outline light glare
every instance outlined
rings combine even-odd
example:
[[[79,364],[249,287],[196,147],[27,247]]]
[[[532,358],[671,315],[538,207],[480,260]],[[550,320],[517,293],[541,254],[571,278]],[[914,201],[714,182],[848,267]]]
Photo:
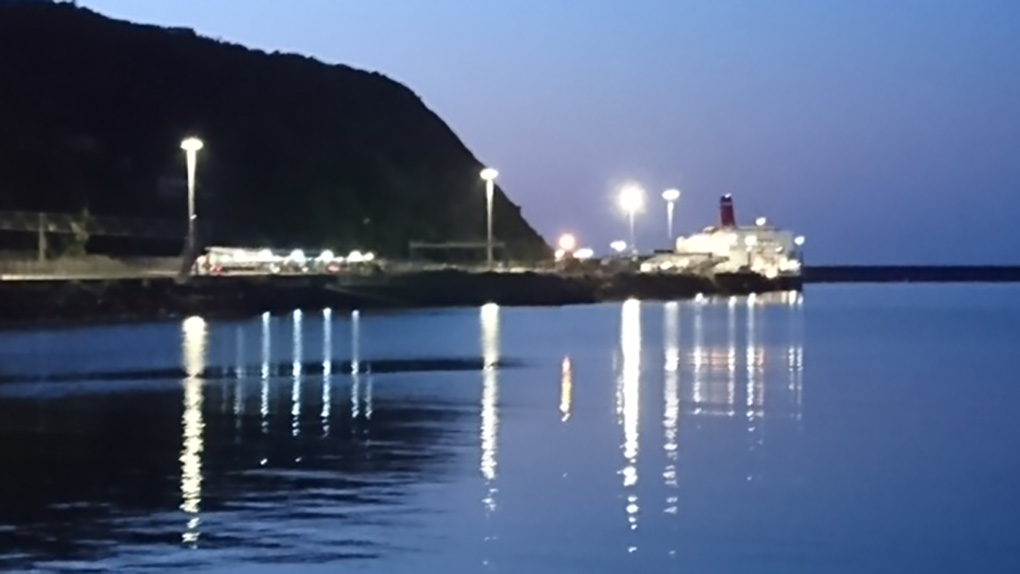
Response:
[[[631,184],[626,186],[621,190],[619,198],[619,203],[622,209],[628,213],[634,213],[641,210],[644,205],[644,190],[639,186],[635,184]]]

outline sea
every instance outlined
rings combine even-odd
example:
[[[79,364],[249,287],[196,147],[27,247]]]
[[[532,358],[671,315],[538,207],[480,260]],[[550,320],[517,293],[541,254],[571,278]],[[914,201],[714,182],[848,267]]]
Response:
[[[640,301],[556,308],[483,307],[391,312],[308,310],[225,321],[196,317],[161,322],[0,331],[0,570],[14,572],[223,572],[252,573],[403,572],[990,573],[1020,572],[1020,287],[1005,285],[879,285],[807,287],[804,292],[669,302]]]

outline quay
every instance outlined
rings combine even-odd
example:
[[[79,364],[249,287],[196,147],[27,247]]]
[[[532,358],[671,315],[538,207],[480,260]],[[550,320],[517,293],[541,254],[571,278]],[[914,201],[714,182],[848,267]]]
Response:
[[[505,306],[554,306],[619,301],[633,297],[645,300],[671,300],[803,290],[804,285],[843,283],[955,282],[1020,283],[1020,266],[805,266],[800,277],[766,278],[760,275],[735,273],[710,275],[674,273],[645,273],[632,270],[561,270],[533,267],[516,267],[493,271],[469,267],[433,267],[406,265],[393,271],[368,273],[193,276],[183,281],[178,277],[179,259],[171,258],[163,263],[140,266],[123,265],[114,272],[71,267],[59,272],[51,266],[48,274],[0,273],[0,325],[146,320],[193,315],[212,317],[238,317],[300,309],[387,309],[472,306],[494,303]]]
[[[90,277],[75,278],[7,277],[0,281],[0,324],[32,324],[143,320],[196,314],[208,317],[236,317],[298,309],[388,309],[471,306],[494,303],[505,306],[554,306],[624,300],[631,297],[652,300],[690,299],[697,296],[736,295],[801,289],[797,278],[768,279],[754,274],[730,274],[710,276],[629,272],[560,272],[540,270],[482,271],[452,268],[388,273],[320,275],[235,275],[190,277],[185,281],[165,273],[112,278]]]

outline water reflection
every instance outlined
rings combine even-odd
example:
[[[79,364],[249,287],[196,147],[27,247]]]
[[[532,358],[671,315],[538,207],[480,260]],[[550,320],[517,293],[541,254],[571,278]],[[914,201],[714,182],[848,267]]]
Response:
[[[572,381],[572,365],[569,357],[564,357],[561,364],[561,381],[560,404],[561,421],[564,422],[568,421],[571,415],[571,407],[573,386]]]
[[[351,314],[351,367],[352,373],[360,373],[360,324],[361,318],[360,311],[355,310]]]
[[[244,399],[244,388],[243,381],[247,375],[245,351],[245,340],[244,329],[239,326],[235,328],[235,369],[234,400],[233,411],[235,416],[235,420],[239,422],[245,408]]]
[[[272,359],[271,350],[271,315],[267,312],[261,316],[261,337],[260,404],[261,430],[264,435],[268,432],[269,401],[269,387],[270,365]]]
[[[488,304],[481,307],[480,312],[481,342],[483,361],[483,384],[481,406],[481,427],[480,431],[481,451],[480,471],[490,488],[484,500],[487,510],[494,510],[496,506],[495,496],[497,492],[494,483],[497,476],[498,462],[498,377],[497,364],[499,360],[499,306],[494,304]]]
[[[770,362],[779,361],[784,354],[790,375],[788,387],[793,408],[790,415],[798,418],[801,404],[795,397],[800,385],[795,379],[799,363],[802,367],[803,348],[802,335],[797,327],[804,297],[799,293],[778,293],[720,300],[706,300],[694,306],[693,329],[693,344],[688,355],[693,377],[691,398],[693,415],[734,417],[739,407],[743,413],[749,433],[760,433],[764,431],[760,421],[764,416],[768,385],[766,379]],[[772,332],[766,322],[769,317],[782,317],[780,322],[789,326],[782,336],[789,341],[779,347],[773,336],[770,347],[761,344],[766,332]],[[721,309],[725,309],[725,342],[706,326],[706,315],[709,326]],[[791,307],[788,311],[781,307]]]
[[[453,348],[472,357],[472,373],[446,378],[433,387],[425,377],[380,378],[375,316],[324,311],[261,317],[249,322],[211,329],[199,318],[172,326],[168,356],[177,372],[177,336],[185,375],[155,392],[128,392],[121,396],[92,396],[39,415],[20,428],[44,428],[54,443],[36,449],[50,458],[30,472],[12,468],[16,492],[31,492],[32,476],[82,455],[91,466],[79,467],[57,488],[27,496],[19,515],[5,498],[0,525],[0,541],[13,539],[3,521],[23,527],[24,537],[53,538],[68,523],[81,530],[66,536],[82,542],[65,554],[87,557],[91,545],[113,555],[139,546],[143,553],[162,552],[171,544],[252,553],[250,559],[288,563],[403,552],[395,546],[418,544],[417,529],[437,516],[481,522],[485,516],[487,541],[512,528],[523,513],[571,513],[596,521],[608,511],[609,526],[621,533],[626,516],[626,549],[650,556],[660,531],[672,532],[704,511],[701,479],[710,467],[714,479],[757,477],[777,467],[757,464],[794,424],[772,424],[785,415],[800,415],[804,361],[799,304],[776,306],[757,298],[657,305],[630,300],[621,306],[619,331],[614,324],[598,333],[600,347],[618,346],[615,370],[591,371],[584,346],[550,350],[560,362],[558,421],[553,420],[555,389],[534,408],[518,386],[532,382],[497,368],[520,317],[492,304],[457,316],[471,349]],[[573,457],[563,467],[592,469],[592,452],[605,448],[604,484],[574,479],[534,481],[536,474],[551,469],[527,466],[544,456]],[[518,423],[566,430],[542,446],[559,452],[539,452],[506,442],[538,435],[506,431]],[[435,495],[442,485],[463,485],[466,479],[476,485],[465,504]],[[83,505],[72,513],[36,520],[32,514],[60,503]],[[584,492],[591,507],[578,511],[559,487]],[[30,460],[10,441],[0,445],[1,460]],[[515,401],[515,418],[500,417],[500,383],[504,403]],[[0,404],[0,429],[16,409]],[[535,498],[517,493],[538,486],[548,490]],[[587,417],[574,399],[604,413]],[[182,561],[208,559],[209,554],[186,552]],[[573,379],[584,362],[584,384],[575,389]],[[57,415],[66,411],[83,413],[77,422]],[[487,558],[518,549],[490,548]],[[55,550],[35,541],[17,547]],[[138,413],[136,420],[119,418],[127,411]],[[222,414],[213,405],[235,405]],[[696,460],[708,450],[713,461]],[[107,490],[89,483],[115,484]],[[619,406],[612,415],[614,390]]]
[[[679,408],[680,401],[679,392],[679,303],[669,302],[664,307],[665,374],[664,389],[664,448],[667,463],[662,474],[666,487],[674,490],[677,486],[678,432]],[[666,499],[665,513],[677,513],[678,496],[674,493],[668,493]]]
[[[292,435],[296,437],[300,434],[301,403],[303,352],[303,332],[302,321],[303,315],[300,310],[294,310],[292,317],[292,335],[293,339],[292,354],[292,377],[291,400]]]
[[[323,353],[322,376],[322,405],[320,415],[322,431],[322,437],[328,437],[330,432],[330,420],[332,397],[332,362],[333,358],[332,349],[332,332],[333,328],[332,315],[332,310],[328,308],[323,311]]]
[[[180,508],[190,516],[182,536],[183,543],[195,544],[199,539],[200,511],[202,496],[202,453],[204,448],[203,393],[203,384],[200,378],[206,369],[207,339],[208,335],[206,322],[201,317],[190,317],[182,323],[182,344],[184,364],[184,370],[187,376],[183,383],[182,448],[180,457],[181,471],[180,489],[182,502]]]
[[[622,360],[621,373],[619,380],[621,403],[621,414],[624,437],[622,448],[625,464],[621,472],[623,476],[623,485],[627,494],[626,512],[630,529],[635,530],[638,525],[639,503],[636,487],[638,480],[639,426],[639,414],[641,359],[641,302],[632,298],[621,306],[621,320],[620,343]]]

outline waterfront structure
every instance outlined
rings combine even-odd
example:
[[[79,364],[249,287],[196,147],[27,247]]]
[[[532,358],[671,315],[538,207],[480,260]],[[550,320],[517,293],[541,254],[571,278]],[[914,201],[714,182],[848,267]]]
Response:
[[[656,255],[641,263],[642,272],[668,272],[710,274],[750,272],[771,279],[779,277],[799,277],[801,272],[803,237],[796,236],[791,231],[774,227],[763,217],[759,217],[752,226],[741,226],[737,224],[732,195],[726,194],[720,200],[720,220],[718,225],[705,228],[702,232],[677,238],[673,251]]]

